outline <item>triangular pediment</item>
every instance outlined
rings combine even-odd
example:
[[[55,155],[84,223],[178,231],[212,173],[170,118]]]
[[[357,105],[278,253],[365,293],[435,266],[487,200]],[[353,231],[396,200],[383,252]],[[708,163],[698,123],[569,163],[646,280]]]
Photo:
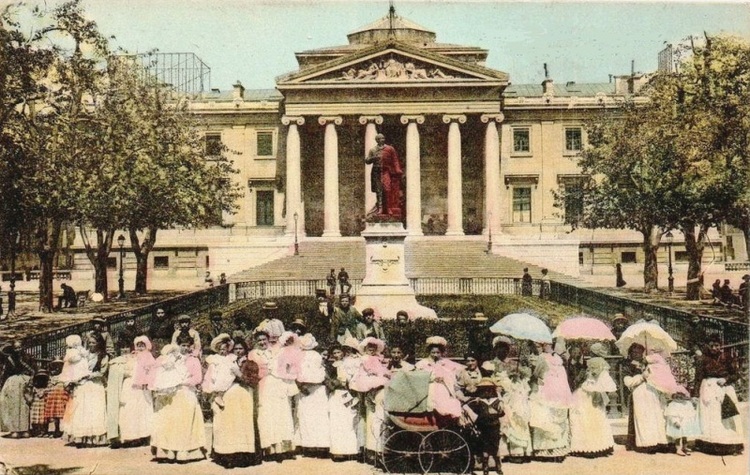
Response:
[[[420,82],[424,83],[437,82],[507,82],[508,74],[474,64],[462,62],[446,56],[426,51],[405,43],[391,42],[333,60],[277,78],[277,85],[293,85],[326,83],[351,84]]]

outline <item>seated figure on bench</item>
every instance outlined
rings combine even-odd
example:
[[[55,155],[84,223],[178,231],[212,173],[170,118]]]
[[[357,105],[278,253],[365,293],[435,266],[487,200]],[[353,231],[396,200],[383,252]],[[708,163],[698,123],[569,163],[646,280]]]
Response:
[[[61,288],[63,292],[58,298],[57,309],[66,308],[73,308],[77,307],[77,296],[75,290],[70,286],[62,282]]]

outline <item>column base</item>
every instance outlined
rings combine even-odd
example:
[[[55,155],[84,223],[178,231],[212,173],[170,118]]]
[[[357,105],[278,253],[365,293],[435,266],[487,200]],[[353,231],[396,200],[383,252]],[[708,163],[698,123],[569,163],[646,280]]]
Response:
[[[340,231],[324,231],[322,235],[322,237],[326,238],[327,237],[342,237]]]
[[[466,234],[461,230],[462,231],[454,230],[447,230],[445,234],[445,236],[463,236]]]

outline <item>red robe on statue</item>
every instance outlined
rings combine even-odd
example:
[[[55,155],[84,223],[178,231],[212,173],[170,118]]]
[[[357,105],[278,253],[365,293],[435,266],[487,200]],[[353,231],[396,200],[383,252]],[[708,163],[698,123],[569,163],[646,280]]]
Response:
[[[383,188],[383,214],[400,218],[403,216],[402,200],[403,193],[402,184],[403,170],[396,151],[391,145],[385,145],[380,153],[382,170],[381,175],[381,180]]]

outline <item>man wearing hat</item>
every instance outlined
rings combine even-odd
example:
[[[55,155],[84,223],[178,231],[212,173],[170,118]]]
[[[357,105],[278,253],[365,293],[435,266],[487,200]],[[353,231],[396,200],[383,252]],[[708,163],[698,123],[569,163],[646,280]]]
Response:
[[[342,294],[340,297],[339,307],[334,310],[333,318],[331,324],[330,342],[337,341],[343,345],[346,338],[356,336],[358,323],[363,320],[360,312],[350,304],[350,296],[347,294]]]
[[[331,323],[334,312],[333,304],[326,296],[324,289],[318,289],[323,290],[322,294],[316,290],[316,307],[307,314],[306,319],[308,330],[323,346],[327,346],[332,341],[329,340],[331,332]]]
[[[199,333],[193,328],[191,328],[191,316],[184,314],[177,317],[178,326],[172,335],[171,343],[177,346],[177,338],[182,333],[187,333],[194,341],[192,353],[195,357],[200,357],[202,350],[201,342]]]
[[[104,318],[96,317],[91,320],[91,322],[93,329],[82,334],[82,339],[84,342],[95,337],[94,334],[99,334],[105,343],[105,349],[106,353],[110,358],[115,356],[115,349],[114,342],[111,335],[107,329],[107,322]]]
[[[135,338],[141,335],[144,335],[145,333],[139,330],[136,326],[135,321],[135,316],[129,315],[126,319],[124,328],[119,331],[118,338],[118,345],[121,349],[125,343],[131,350],[133,347],[133,342]],[[121,341],[124,344],[120,344]]]
[[[208,335],[208,338],[203,341],[211,341],[218,336],[228,332],[224,324],[221,311],[215,310],[209,312],[210,328]]]
[[[290,324],[289,329],[298,336],[301,337],[307,333],[307,327],[303,319],[297,318]]]

